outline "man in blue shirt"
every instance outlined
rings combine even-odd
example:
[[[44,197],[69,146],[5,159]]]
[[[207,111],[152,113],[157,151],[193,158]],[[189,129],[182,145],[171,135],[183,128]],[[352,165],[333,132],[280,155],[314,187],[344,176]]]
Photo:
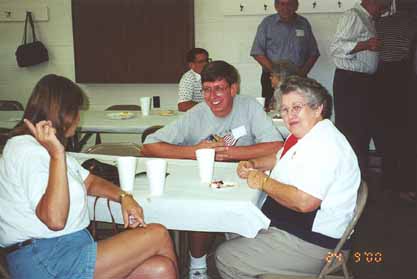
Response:
[[[317,60],[320,54],[318,48],[316,40],[312,32],[311,26],[305,18],[297,14],[298,4],[298,0],[275,0],[275,8],[278,12],[265,18],[258,27],[257,31],[250,54],[262,67],[261,86],[262,84],[262,96],[265,97],[265,108],[268,108],[273,95],[273,89],[270,82],[270,75],[273,63],[287,62],[295,67],[299,76],[306,76]]]

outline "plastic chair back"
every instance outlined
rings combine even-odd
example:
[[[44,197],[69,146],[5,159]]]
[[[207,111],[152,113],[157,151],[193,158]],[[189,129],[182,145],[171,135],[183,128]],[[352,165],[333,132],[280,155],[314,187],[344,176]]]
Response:
[[[143,132],[141,137],[142,145],[145,141],[147,136],[155,132],[163,127],[162,125],[156,125],[152,126],[144,130],[144,132]]]
[[[7,111],[22,111],[24,110],[23,106],[20,102],[12,100],[0,100],[0,110]]]
[[[107,108],[106,110],[123,110],[136,111],[140,111],[141,109],[142,108],[138,105],[132,105],[128,104],[126,105],[113,105]]]
[[[124,143],[104,143],[95,145],[88,148],[84,153],[101,154],[107,155],[122,156],[130,156],[139,157],[141,153],[141,149],[139,145],[134,143],[128,142]]]

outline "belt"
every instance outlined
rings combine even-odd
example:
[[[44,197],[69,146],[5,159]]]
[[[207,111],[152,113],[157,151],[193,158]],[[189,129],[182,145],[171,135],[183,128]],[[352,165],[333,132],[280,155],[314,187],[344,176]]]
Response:
[[[32,239],[29,239],[22,242],[17,243],[10,246],[6,247],[3,248],[6,253],[8,254],[16,251],[23,247],[27,246],[28,245],[32,244]]]

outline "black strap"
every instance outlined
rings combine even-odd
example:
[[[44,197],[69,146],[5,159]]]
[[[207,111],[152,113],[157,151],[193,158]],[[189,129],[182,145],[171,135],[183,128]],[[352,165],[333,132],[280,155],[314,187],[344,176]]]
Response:
[[[90,228],[90,232],[92,235],[94,239],[98,240],[99,238],[98,233],[97,235],[97,230],[96,211],[96,206],[97,202],[100,198],[101,197],[96,197],[94,201],[93,212],[93,219],[91,222]],[[112,223],[112,234],[114,235],[118,233],[119,231],[119,229],[118,228],[111,210],[110,204],[110,200],[108,198],[107,200],[107,208],[108,208]]]
[[[36,40],[36,38],[34,26],[32,15],[33,14],[29,11],[27,11],[26,14],[25,24],[24,33],[23,44],[27,44],[27,23],[29,22],[30,25],[32,30],[32,41],[35,42]]]

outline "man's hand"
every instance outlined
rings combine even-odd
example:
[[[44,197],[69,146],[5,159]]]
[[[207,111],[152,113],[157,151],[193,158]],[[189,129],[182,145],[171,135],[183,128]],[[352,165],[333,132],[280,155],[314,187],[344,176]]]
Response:
[[[52,158],[58,158],[65,154],[65,149],[61,142],[57,139],[56,134],[56,129],[52,126],[52,122],[48,120],[48,121],[43,120],[39,122],[34,126],[28,119],[24,119],[24,123],[28,128],[37,141],[46,149]]]
[[[373,37],[364,42],[367,44],[367,49],[373,51],[379,51],[382,45],[382,42],[378,39],[379,38]]]
[[[249,172],[255,170],[255,166],[254,166],[253,162],[249,161],[240,161],[237,168],[237,173],[239,177],[243,179],[247,179],[249,175]]]
[[[216,161],[231,161],[236,160],[235,152],[236,148],[237,147],[231,146],[222,146],[220,147],[216,147],[215,150],[215,157]]]
[[[223,141],[216,142],[208,140],[204,140],[202,141],[196,145],[195,144],[196,151],[197,149],[210,148],[215,149],[217,147],[225,146]]]

